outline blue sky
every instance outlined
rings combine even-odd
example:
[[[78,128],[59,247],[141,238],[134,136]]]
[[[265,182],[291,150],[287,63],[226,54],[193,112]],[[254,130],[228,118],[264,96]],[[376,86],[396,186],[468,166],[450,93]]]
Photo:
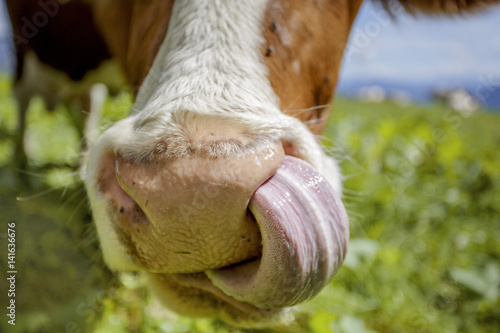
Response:
[[[7,19],[7,15],[4,0],[0,0],[0,71],[4,71],[10,67],[11,67],[13,63],[11,51],[8,47],[9,47],[10,30],[10,24]]]
[[[401,82],[436,84],[438,83],[477,80],[478,77],[491,75],[493,80],[500,83],[500,6],[466,18],[432,18],[422,17],[414,18],[395,9],[396,21],[387,20],[387,14],[380,8],[374,6],[370,1],[365,1],[353,28],[341,71],[340,80],[379,79]],[[6,50],[8,43],[10,27],[7,20],[3,0],[0,0],[0,69],[11,66],[12,62],[7,55]]]
[[[463,18],[426,17],[422,16],[414,17],[396,10],[396,20],[386,20],[386,13],[382,8],[374,6],[371,2],[365,2],[356,20],[344,59],[341,75],[341,79],[382,79],[400,82],[450,82],[464,80],[476,80],[479,76],[492,75],[500,84],[500,7]]]

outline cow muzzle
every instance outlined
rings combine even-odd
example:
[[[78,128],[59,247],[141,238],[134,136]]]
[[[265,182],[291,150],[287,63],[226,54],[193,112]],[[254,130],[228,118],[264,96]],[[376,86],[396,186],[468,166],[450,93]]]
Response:
[[[312,298],[329,282],[340,266],[346,254],[349,233],[346,213],[339,196],[325,179],[312,166],[300,159],[285,155],[281,143],[250,145],[237,153],[217,154],[219,142],[208,142],[203,151],[194,151],[175,156],[160,156],[144,161],[129,160],[118,153],[108,155],[107,169],[113,168],[113,173],[100,189],[112,193],[111,216],[120,240],[137,267],[150,273],[157,284],[162,284],[171,289],[198,289],[222,302],[238,307],[244,303],[260,309],[273,309],[293,305]]]

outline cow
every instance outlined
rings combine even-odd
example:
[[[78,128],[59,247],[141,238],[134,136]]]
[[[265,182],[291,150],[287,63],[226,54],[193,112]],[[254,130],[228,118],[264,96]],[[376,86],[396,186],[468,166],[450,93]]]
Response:
[[[105,40],[95,24],[91,6],[83,0],[62,1],[50,0],[39,1],[25,0],[7,0],[6,2],[13,29],[13,42],[16,52],[16,69],[14,79],[14,91],[19,107],[19,128],[16,140],[17,150],[13,164],[17,169],[23,170],[27,169],[27,160],[24,148],[24,138],[27,110],[33,97],[38,96],[42,98],[48,110],[54,110],[58,104],[66,104],[70,116],[79,132],[83,132],[84,123],[88,120],[84,115],[90,112],[92,103],[103,99],[109,89],[114,93],[123,88],[124,80],[119,68],[111,59],[111,55]],[[98,83],[106,83],[106,91]]]
[[[252,327],[287,321],[289,307],[312,298],[331,280],[346,256],[349,236],[348,219],[341,200],[342,176],[336,161],[323,151],[317,137],[325,126],[342,56],[351,26],[363,0],[252,0],[87,0],[97,26],[111,53],[122,66],[129,83],[135,88],[135,102],[130,116],[117,122],[103,133],[91,148],[84,178],[105,262],[115,271],[139,271],[148,276],[150,288],[166,307],[191,317],[215,317],[234,325]],[[481,9],[499,0],[399,0],[407,11],[433,14],[459,14]],[[388,9],[396,2],[382,1]]]

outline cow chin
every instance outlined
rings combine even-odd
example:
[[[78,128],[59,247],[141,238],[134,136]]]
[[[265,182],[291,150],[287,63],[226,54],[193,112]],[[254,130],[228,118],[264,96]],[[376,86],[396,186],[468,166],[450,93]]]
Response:
[[[338,193],[327,179],[304,159],[292,156],[301,152],[300,145],[287,140],[250,134],[248,128],[210,119],[194,120],[162,130],[167,136],[155,136],[155,140],[136,137],[137,133],[151,133],[143,127],[138,131],[136,118],[131,117],[117,123],[103,135],[91,153],[88,168],[87,187],[105,260],[110,268],[120,271],[144,271],[148,275],[152,290],[167,307],[185,315],[215,317],[242,326],[253,326],[270,321],[283,321],[289,315],[283,309],[310,299],[327,285],[345,258],[349,234],[347,216]],[[143,154],[139,154],[123,149],[136,146]]]
[[[150,289],[165,307],[181,315],[192,317],[205,317],[218,318],[227,323],[240,327],[252,328],[265,327],[282,324],[287,324],[294,318],[288,308],[280,309],[264,309],[258,308],[248,303],[239,301],[225,294],[219,289],[212,284],[204,274],[179,275],[157,274],[148,273],[148,277]]]

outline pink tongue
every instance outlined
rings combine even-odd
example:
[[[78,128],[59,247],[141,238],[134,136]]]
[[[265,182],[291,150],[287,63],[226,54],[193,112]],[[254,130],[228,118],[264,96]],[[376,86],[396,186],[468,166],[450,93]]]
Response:
[[[256,260],[221,269],[205,272],[211,282],[225,293],[240,301],[247,302],[257,307],[268,309],[293,305],[312,298],[328,283],[339,268],[345,258],[349,236],[347,215],[339,196],[327,181],[309,164],[297,158],[286,156],[284,161],[274,176],[259,187],[250,201],[249,208],[257,221],[262,235],[262,257]]]

